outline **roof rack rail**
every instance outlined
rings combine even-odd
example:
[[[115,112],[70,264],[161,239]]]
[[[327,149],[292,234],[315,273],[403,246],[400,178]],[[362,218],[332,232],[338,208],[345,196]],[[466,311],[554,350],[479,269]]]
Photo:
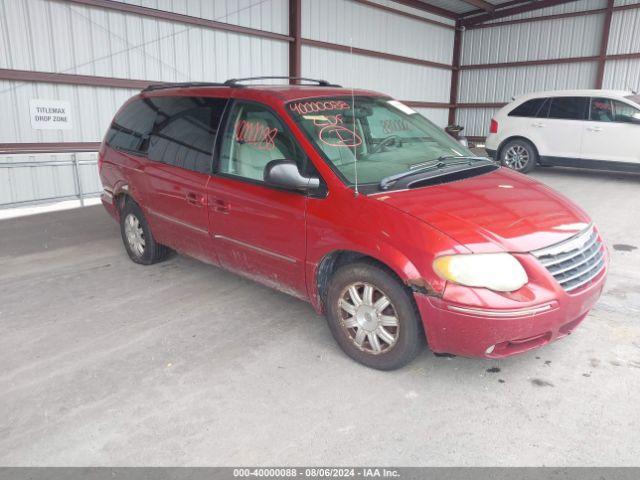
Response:
[[[150,84],[141,91],[143,92],[163,89],[174,88],[205,87],[212,87],[216,86],[221,87],[229,87],[228,83],[202,82],[165,82],[161,83]]]
[[[224,86],[235,87],[242,87],[241,82],[256,80],[297,80],[316,83],[320,86],[327,87],[334,87],[341,88],[341,85],[333,84],[325,80],[319,79],[314,79],[305,77],[289,76],[258,76],[256,77],[236,78],[230,79],[224,82]]]

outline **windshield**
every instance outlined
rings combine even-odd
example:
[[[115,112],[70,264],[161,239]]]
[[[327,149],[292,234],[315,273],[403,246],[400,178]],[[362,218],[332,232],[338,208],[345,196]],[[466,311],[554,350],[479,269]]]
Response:
[[[312,141],[317,149],[344,178],[347,183],[354,184],[357,180],[359,184],[378,184],[382,179],[418,168],[422,165],[440,159],[444,162],[455,162],[457,157],[474,155],[434,124],[409,107],[397,101],[386,98],[360,96],[353,99],[349,97],[338,97],[300,100],[288,103],[288,111]]]

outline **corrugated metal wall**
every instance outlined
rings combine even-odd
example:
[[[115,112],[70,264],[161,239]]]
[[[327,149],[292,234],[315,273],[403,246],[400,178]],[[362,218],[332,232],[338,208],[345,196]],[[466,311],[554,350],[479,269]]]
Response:
[[[588,15],[590,16],[575,17],[536,22],[522,23],[469,30],[464,33],[462,65],[470,65],[526,61],[597,55],[599,50],[600,42],[600,36],[592,34],[602,30],[604,15]]]
[[[146,18],[137,15],[86,7],[54,0],[3,0],[2,29],[8,34],[0,36],[0,68],[160,81],[218,81],[233,77],[270,74],[288,75],[288,46],[286,42],[247,36],[234,33]],[[135,92],[122,89],[30,83],[17,84],[4,82],[0,87],[0,107],[15,114],[15,125],[0,129],[0,142],[100,141],[107,125],[119,105]],[[28,104],[30,98],[60,99],[71,102],[75,128],[67,131],[40,131],[32,129],[29,119]],[[281,9],[286,0],[267,0],[274,8]],[[257,27],[264,23],[258,16],[250,26]],[[186,2],[156,2],[174,4]],[[242,3],[227,1],[229,5]]]
[[[393,14],[346,0],[302,0],[302,37],[310,39],[339,44],[413,58],[451,65],[454,35],[453,29],[426,23],[399,15]],[[302,75],[313,77],[328,77],[345,86],[351,86],[381,91],[403,100],[424,101],[445,103],[449,101],[451,70],[333,51],[305,45],[302,55]],[[442,115],[435,119],[443,126]],[[424,48],[427,41],[430,48]]]
[[[462,65],[476,65],[580,57],[598,56],[605,17],[603,12],[589,15],[472,29],[465,31],[463,35]],[[463,103],[505,103],[519,95],[535,91],[594,88],[597,80],[598,63],[594,61],[576,63],[535,65],[497,68],[463,69],[460,75],[458,102]],[[640,40],[636,33],[640,28],[640,9],[619,10],[613,13],[607,54],[640,53]],[[630,90],[640,88],[640,59],[628,59],[624,60],[607,60],[603,88]],[[607,6],[607,0],[581,0],[496,20],[488,23],[497,23],[528,18],[603,9]],[[472,136],[486,136],[491,118],[498,109],[492,108],[462,108],[457,111],[457,122],[465,127],[466,134]],[[616,0],[615,6],[638,4],[638,0]]]
[[[149,17],[58,0],[0,0],[0,68],[7,69],[158,81],[219,81],[234,77],[288,74],[288,42]],[[135,90],[118,88],[8,81],[0,81],[0,143],[99,142],[116,110]],[[346,0],[302,0],[303,37],[446,64],[451,64],[454,30]],[[306,76],[325,78],[339,83],[383,91],[403,100],[448,102],[451,74],[450,70],[347,54],[315,47],[304,47],[302,51],[302,73]],[[85,194],[99,190],[94,153],[76,154],[0,156],[0,207],[10,204],[73,196],[80,188]],[[289,26],[288,0],[116,0],[124,3],[287,35]],[[72,128],[68,130],[34,130],[30,124],[29,103],[31,99],[64,100],[71,105]],[[373,0],[377,4],[452,25],[453,21],[385,0]],[[446,122],[446,109],[420,109],[443,127]],[[82,183],[76,180],[75,168]]]
[[[288,43],[285,39],[267,38],[74,3],[63,0],[0,0],[0,68],[158,81],[214,81],[239,76],[288,75]],[[0,81],[0,143],[99,142],[116,109],[135,89],[7,81]],[[348,0],[302,0],[302,38],[449,65],[452,59],[454,29]],[[605,14],[600,14],[470,29],[463,33],[462,66],[598,55]],[[452,70],[408,61],[349,53],[313,45],[302,46],[302,75],[325,78],[341,84],[382,91],[402,100],[448,104]],[[53,197],[66,197],[81,189],[87,193],[99,188],[93,154],[0,156],[0,206]],[[597,61],[563,64],[463,69],[459,77],[458,103],[496,104],[529,91],[594,87],[597,74]],[[288,0],[116,0],[120,2],[280,34],[287,35],[289,23]],[[30,124],[29,103],[31,99],[65,100],[71,104],[73,128],[67,130],[34,130]],[[619,10],[613,14],[608,54],[640,53],[640,41],[635,33],[640,29],[640,9]],[[605,88],[640,89],[640,59],[608,60],[604,78]],[[467,135],[484,136],[495,107],[457,109],[457,122],[465,126]],[[607,0],[582,0],[502,19],[495,22],[606,8]],[[369,0],[385,7],[453,26],[453,21],[387,0]],[[421,112],[443,127],[447,122],[446,108],[420,108]],[[615,6],[636,4],[639,0],[616,0]],[[7,163],[24,162],[7,169]],[[41,169],[34,165],[46,163]]]
[[[220,21],[231,24],[284,34],[288,34],[288,0],[269,0],[265,1],[247,0],[184,0],[180,1],[172,0],[115,0],[123,3],[147,7],[206,19]]]
[[[408,100],[438,102],[447,102],[450,91],[451,71],[411,64],[332,51],[320,48],[303,46],[302,53],[302,76],[321,78],[328,77],[344,86],[364,88],[387,93],[396,98],[403,100]]]
[[[218,80],[241,76],[288,75],[288,42],[216,30],[54,0],[0,0],[0,68],[159,81]],[[0,108],[3,113],[0,131],[0,143],[71,142],[100,142],[118,106],[137,91],[128,89],[40,83],[0,81]],[[94,154],[0,156],[0,206],[10,204],[73,196],[80,188],[85,194],[99,191],[99,185]],[[237,1],[233,0],[188,0],[183,1],[157,0],[128,1],[124,2],[252,28],[286,34],[288,29],[288,0]],[[69,130],[35,130],[30,126],[29,99],[51,99],[68,101],[71,106],[73,128]],[[71,161],[79,160],[79,186]],[[7,163],[25,163],[7,168]],[[37,168],[38,161],[45,164]]]
[[[613,14],[607,54],[624,54],[640,52],[640,38],[637,33],[640,29],[640,9],[617,11]],[[605,70],[604,83],[605,88],[640,91],[640,59],[627,59],[625,60],[616,60],[607,62]],[[637,0],[632,1],[626,0],[617,0],[616,4],[625,5],[637,3]]]
[[[447,64],[451,65],[454,33],[453,29],[430,24],[377,9],[347,0],[302,0],[302,34],[304,38],[345,45]],[[428,41],[428,48],[424,47]]]

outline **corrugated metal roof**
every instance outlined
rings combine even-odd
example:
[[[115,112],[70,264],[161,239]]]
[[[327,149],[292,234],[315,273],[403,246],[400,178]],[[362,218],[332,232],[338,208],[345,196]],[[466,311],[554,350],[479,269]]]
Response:
[[[479,10],[477,7],[463,0],[418,0],[422,3],[440,8],[457,14],[461,14]],[[499,6],[503,4],[511,2],[513,0],[484,0],[495,6]]]

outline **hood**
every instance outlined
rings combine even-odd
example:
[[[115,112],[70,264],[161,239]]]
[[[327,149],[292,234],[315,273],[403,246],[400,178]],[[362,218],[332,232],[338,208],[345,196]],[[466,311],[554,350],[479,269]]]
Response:
[[[542,248],[565,240],[586,228],[591,221],[585,212],[568,199],[539,182],[505,168],[500,168],[494,172],[451,183],[395,192],[391,191],[375,195],[370,198],[383,202],[423,221],[446,234],[475,253],[500,251],[525,252]]]

